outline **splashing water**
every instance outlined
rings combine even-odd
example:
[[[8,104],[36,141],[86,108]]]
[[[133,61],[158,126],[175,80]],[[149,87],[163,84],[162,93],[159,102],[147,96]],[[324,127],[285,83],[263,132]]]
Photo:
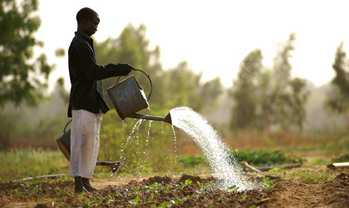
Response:
[[[207,120],[197,113],[191,109],[187,107],[177,107],[170,111],[172,120],[172,124],[186,133],[191,136],[194,140],[202,149],[204,154],[213,170],[217,175],[221,182],[217,185],[222,189],[227,189],[231,187],[236,187],[238,191],[242,191],[252,189],[253,185],[249,182],[240,174],[242,170],[240,165],[235,161],[231,161],[227,152],[229,150],[227,146],[220,140],[222,140],[218,133],[208,124]]]

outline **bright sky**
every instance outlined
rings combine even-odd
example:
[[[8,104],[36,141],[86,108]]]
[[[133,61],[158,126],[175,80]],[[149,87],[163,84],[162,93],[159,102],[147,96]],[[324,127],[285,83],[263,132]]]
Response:
[[[142,22],[147,28],[146,37],[150,42],[151,50],[156,44],[160,47],[161,59],[164,69],[172,68],[182,61],[187,61],[190,68],[196,72],[202,71],[204,81],[220,76],[223,83],[228,87],[232,85],[232,79],[235,79],[238,72],[240,63],[248,53],[257,48],[261,49],[264,56],[264,63],[267,67],[272,65],[272,59],[276,54],[277,44],[286,42],[291,33],[296,32],[296,49],[291,60],[293,68],[292,76],[304,78],[312,81],[316,86],[320,86],[330,81],[334,76],[332,66],[336,49],[343,40],[345,51],[349,51],[349,1],[343,0],[248,0],[241,1],[235,0],[178,0],[174,1],[158,0],[98,0],[55,0],[40,0],[40,9],[39,14],[43,23],[36,37],[45,43],[44,51],[48,54],[50,63],[56,63],[57,67],[51,78],[53,82],[59,77],[64,76],[70,88],[67,61],[67,57],[58,59],[54,55],[54,51],[58,48],[63,48],[67,50],[76,30],[76,22],[75,17],[78,10],[86,6],[92,8],[99,14],[101,21],[97,32],[94,36],[97,41],[102,41],[109,37],[118,37],[127,24],[131,23],[137,28]]]

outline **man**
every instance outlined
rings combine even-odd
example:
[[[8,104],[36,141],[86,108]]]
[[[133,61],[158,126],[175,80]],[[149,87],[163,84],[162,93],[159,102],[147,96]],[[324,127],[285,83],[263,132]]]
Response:
[[[96,189],[90,185],[89,178],[92,178],[96,164],[99,147],[99,137],[100,125],[102,118],[102,114],[107,112],[109,109],[104,100],[101,80],[106,78],[115,76],[128,75],[131,70],[136,70],[128,64],[109,64],[105,66],[98,65],[96,61],[92,38],[90,36],[94,34],[97,30],[98,25],[100,21],[98,14],[93,10],[89,8],[83,8],[78,12],[76,17],[78,25],[77,30],[69,48],[69,69],[71,84],[70,100],[68,110],[68,117],[72,117],[71,132],[71,151],[69,169],[69,175],[74,177],[75,183],[75,193],[80,193],[84,191],[94,191]]]

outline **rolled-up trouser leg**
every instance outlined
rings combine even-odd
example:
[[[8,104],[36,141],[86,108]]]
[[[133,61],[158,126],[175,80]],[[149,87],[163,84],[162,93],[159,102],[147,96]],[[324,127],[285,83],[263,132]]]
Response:
[[[79,176],[86,178],[92,178],[93,174],[96,164],[99,148],[100,140],[99,136],[100,130],[100,125],[102,118],[102,113],[94,114],[85,110],[73,110],[72,116],[71,133],[71,151],[69,169],[69,175],[74,177]]]

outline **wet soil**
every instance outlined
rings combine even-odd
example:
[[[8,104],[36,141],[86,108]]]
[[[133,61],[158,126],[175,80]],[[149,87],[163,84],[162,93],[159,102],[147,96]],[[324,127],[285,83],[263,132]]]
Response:
[[[345,173],[339,173],[333,180],[317,184],[306,184],[302,180],[281,178],[269,176],[269,181],[270,187],[243,192],[220,190],[214,187],[216,180],[213,176],[198,176],[184,175],[177,177],[158,176],[141,179],[120,178],[116,181],[97,179],[92,180],[91,184],[100,189],[91,193],[73,194],[73,180],[51,179],[39,180],[23,182],[16,182],[0,183],[0,207],[135,207],[236,207],[342,207],[349,207],[349,174]],[[255,176],[255,181],[260,181],[261,177]]]

